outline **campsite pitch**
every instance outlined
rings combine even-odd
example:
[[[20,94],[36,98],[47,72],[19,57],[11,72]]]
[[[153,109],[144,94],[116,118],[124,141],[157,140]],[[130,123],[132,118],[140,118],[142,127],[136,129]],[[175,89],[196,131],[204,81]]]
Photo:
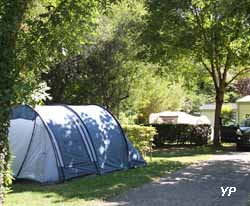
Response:
[[[14,183],[12,190],[13,191],[6,196],[6,206],[80,206],[103,205],[103,201],[111,198],[132,188],[136,188],[145,183],[150,182],[168,174],[172,173],[193,163],[208,159],[212,157],[212,154],[217,153],[211,147],[197,147],[195,148],[182,148],[161,150],[154,153],[152,161],[147,161],[149,162],[147,167],[140,168],[112,173],[107,174],[103,176],[91,176],[83,177],[68,181],[62,184],[45,186],[41,186],[37,184],[25,183]]]

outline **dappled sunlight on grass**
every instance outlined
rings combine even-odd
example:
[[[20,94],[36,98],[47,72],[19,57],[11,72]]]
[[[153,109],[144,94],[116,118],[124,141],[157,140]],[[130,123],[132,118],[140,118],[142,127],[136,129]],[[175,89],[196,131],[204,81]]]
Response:
[[[13,192],[7,196],[7,206],[20,205],[25,205],[25,203],[30,202],[29,206],[30,205],[43,205],[46,201],[46,205],[61,205],[62,202],[67,205],[76,204],[80,203],[83,204],[92,200],[104,200],[108,198],[116,195],[131,188],[136,187],[144,183],[151,181],[155,177],[164,175],[177,170],[185,165],[178,162],[169,162],[162,159],[156,158],[145,167],[112,173],[102,176],[78,178],[63,184],[46,186],[41,186],[37,184],[24,184],[18,183],[13,185]]]
[[[128,189],[137,187],[141,185],[173,172],[190,164],[203,160],[209,159],[213,153],[218,153],[210,148],[202,147],[197,148],[175,149],[166,149],[155,151],[151,162],[147,157],[148,166],[144,167],[111,173],[101,176],[89,176],[75,179],[66,182],[62,184],[42,186],[34,183],[15,183],[13,186],[13,191],[7,195],[6,202],[7,206],[53,206],[71,206],[100,205],[102,201],[128,190]]]

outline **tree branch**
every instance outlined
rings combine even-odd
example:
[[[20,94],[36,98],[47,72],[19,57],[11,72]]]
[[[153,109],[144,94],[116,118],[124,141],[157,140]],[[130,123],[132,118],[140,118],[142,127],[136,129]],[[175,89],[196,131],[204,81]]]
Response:
[[[127,94],[124,96],[119,98],[119,101],[122,101],[128,98],[130,96]]]
[[[206,30],[205,32],[204,28],[202,24],[202,21],[196,9],[197,8],[194,8],[190,7],[191,11],[194,15],[196,19],[198,25],[201,30],[203,38],[205,42],[209,43],[208,38],[206,35]]]
[[[207,65],[202,59],[202,57],[200,60],[202,64],[209,73],[211,76],[212,74],[212,72]]]
[[[226,81],[227,73],[229,69],[230,65],[230,62],[231,52],[229,48],[227,49],[227,53],[225,65],[223,75],[223,80]]]
[[[216,91],[220,90],[219,89],[219,83],[217,81],[216,73],[213,62],[212,61],[211,59],[211,67],[212,73],[211,74],[214,84]]]
[[[209,68],[206,63],[201,59],[203,58],[200,58],[200,60],[202,64],[208,72],[212,78],[215,86],[215,89],[218,90],[219,89],[216,78],[215,73],[215,71],[213,67],[213,63],[212,65],[212,69],[209,69]]]
[[[230,80],[226,83],[226,87],[231,83],[238,77],[243,74],[248,73],[246,72],[250,72],[250,67],[247,67],[237,73],[236,75],[231,78],[231,80]]]
[[[199,28],[200,28],[203,38],[204,43],[207,45],[211,45],[211,42],[210,42],[208,37],[207,37],[205,29],[204,29],[202,20],[196,8],[190,7],[191,11],[196,19]],[[216,72],[214,66],[214,60],[213,53],[207,52],[211,55],[210,57],[211,65],[211,69],[208,68],[204,62],[202,62],[203,66],[205,66],[206,70],[208,71],[212,78],[214,83],[215,88],[218,92],[219,86],[217,81]],[[213,49],[212,50],[213,52]]]
[[[212,28],[212,58],[210,58],[214,60],[215,67],[218,77],[219,84],[221,84],[223,82],[223,78],[221,70],[221,64],[220,66],[218,55],[219,57],[219,52],[217,38],[218,22],[219,21],[217,17],[218,16],[216,4],[214,5],[215,15],[214,13],[215,17],[215,20],[214,24]]]

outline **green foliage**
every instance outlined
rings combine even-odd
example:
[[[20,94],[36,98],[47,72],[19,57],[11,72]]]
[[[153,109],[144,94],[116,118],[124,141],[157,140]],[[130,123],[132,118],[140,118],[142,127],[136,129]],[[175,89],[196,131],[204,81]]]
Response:
[[[192,111],[195,107],[197,108],[201,105],[202,99],[201,97],[196,95],[195,92],[187,91],[184,80],[180,78],[173,79],[165,77],[156,73],[158,66],[154,64],[148,64],[140,63],[138,65],[141,74],[139,78],[135,80],[131,86],[131,92],[129,97],[124,105],[125,109],[127,106],[128,110],[127,117],[130,117],[136,113],[138,114],[137,120],[134,122],[139,123],[147,123],[150,114],[152,113],[170,110],[171,111],[178,111],[182,110],[187,111]]]
[[[226,89],[236,78],[250,71],[249,65],[250,53],[250,29],[249,25],[250,13],[250,5],[248,0],[244,0],[240,2],[236,0],[210,1],[204,0],[195,0],[187,1],[173,0],[169,1],[159,0],[154,1],[147,1],[149,13],[148,18],[148,27],[145,32],[144,38],[152,60],[160,59],[161,63],[168,62],[167,59],[179,58],[179,54],[186,55],[194,59],[202,65],[208,76],[213,82],[215,94],[216,105],[214,135],[214,145],[218,146],[220,142],[219,134],[220,126],[220,115]]]
[[[208,125],[197,125],[177,124],[152,124],[152,126],[156,128],[158,135],[155,136],[154,140],[154,144],[157,146],[164,146],[164,144],[171,144],[175,143],[180,144],[194,144],[199,146],[207,144],[208,140],[209,138],[210,140],[211,131],[211,127]]]
[[[47,86],[46,82],[42,82],[38,80],[40,79],[36,77],[36,73],[33,69],[28,71],[21,71],[16,81],[14,86],[15,96],[15,103],[19,104],[21,103],[25,103],[30,105],[43,104],[46,100],[51,98],[49,94],[48,95],[48,90],[51,89]]]
[[[0,82],[0,103],[1,107],[0,114],[0,206],[3,202],[3,195],[6,191],[6,187],[11,183],[10,172],[10,167],[9,163],[10,157],[10,151],[8,141],[8,136],[9,116],[11,107],[14,100],[14,84],[20,69],[17,65],[17,53],[16,46],[17,38],[23,18],[25,12],[30,1],[28,0],[17,0],[13,1],[0,1],[0,29],[1,27],[0,36],[0,61],[0,71],[1,75]]]
[[[148,34],[155,43],[155,44],[160,43],[174,47],[174,49],[188,49],[189,52],[196,57],[198,61],[202,63],[202,60],[216,58],[217,63],[222,67],[222,61],[226,62],[227,57],[230,58],[230,65],[235,66],[242,66],[248,64],[248,60],[245,55],[249,55],[248,52],[249,47],[248,42],[243,48],[243,42],[247,42],[250,30],[248,26],[249,8],[249,2],[245,0],[239,4],[237,0],[215,1],[196,0],[188,1],[169,1],[159,0],[157,1],[148,1],[148,7],[150,11],[149,20],[149,28],[150,30]],[[229,57],[228,56],[229,50],[230,52]]]
[[[137,45],[136,41],[143,25],[143,16],[145,12],[143,3],[139,1],[134,5],[132,1],[126,0],[116,4],[112,4],[108,13],[100,14],[97,20],[97,27],[95,31],[95,35],[90,35],[92,42],[82,48],[81,54],[68,59],[52,68],[52,70],[44,77],[51,89],[52,102],[61,102],[71,104],[98,104],[107,107],[115,112],[119,109],[119,103],[129,96],[131,84],[136,76],[138,68],[137,64],[135,60],[138,53],[141,49]]]
[[[83,34],[90,31],[89,27],[93,24],[93,15],[96,11],[96,1],[92,0],[86,1],[70,1],[44,0],[40,1],[32,0],[15,0],[11,1],[0,1],[0,50],[0,71],[1,75],[0,82],[0,106],[1,104],[0,116],[0,205],[3,201],[4,186],[6,186],[11,182],[9,166],[10,154],[8,142],[8,137],[9,117],[11,105],[25,101],[32,103],[41,103],[47,96],[46,90],[48,89],[45,84],[39,82],[41,71],[45,71],[50,66],[61,60],[66,56],[79,51],[79,43],[85,43]]]
[[[136,121],[138,117],[138,114],[137,113],[132,111],[128,109],[128,110],[120,112],[119,115],[119,122],[121,122],[121,124],[126,125],[131,125],[135,124]]]
[[[46,72],[55,65],[71,57],[79,54],[83,46],[90,42],[89,36],[95,27],[96,16],[98,15],[97,9],[98,5],[97,1],[93,0],[72,1],[42,0],[43,1],[34,0],[27,11],[18,36],[17,47],[18,54],[17,59],[18,66],[20,70],[18,78],[16,82],[15,91],[17,97],[16,99],[18,103],[25,102],[31,104],[41,103],[48,98],[47,90],[46,86],[42,86],[44,89],[39,98],[34,97],[34,93],[41,89],[41,83],[44,85],[41,80],[41,74]]]
[[[22,50],[20,50],[20,58],[24,64],[26,59],[31,60],[23,66],[37,66],[36,70],[41,69],[46,69],[50,66],[66,59],[69,57],[80,53],[82,46],[90,41],[87,37],[93,30],[95,23],[95,19],[97,15],[97,4],[95,0],[67,1],[62,1],[49,0],[45,1],[36,1],[31,8],[26,16],[23,27],[25,27],[19,35],[20,40],[19,45]]]
[[[152,144],[154,136],[157,134],[155,128],[148,126],[130,125],[122,125],[122,127],[124,130],[127,136],[134,146],[135,146],[145,157],[147,153],[152,153]]]
[[[233,111],[231,106],[229,105],[223,105],[222,108],[221,115],[222,125],[225,126],[232,125],[234,123],[233,120]]]
[[[192,56],[180,55],[179,57],[169,62],[168,65],[163,67],[163,73],[162,75],[166,76],[169,81],[173,80],[180,79],[181,83],[183,87],[187,92],[187,104],[188,108],[183,108],[184,110],[189,111],[198,111],[199,107],[204,103],[210,103],[214,101],[214,97],[215,93],[213,83],[211,79],[207,76],[207,72],[203,68],[202,64],[198,63]]]

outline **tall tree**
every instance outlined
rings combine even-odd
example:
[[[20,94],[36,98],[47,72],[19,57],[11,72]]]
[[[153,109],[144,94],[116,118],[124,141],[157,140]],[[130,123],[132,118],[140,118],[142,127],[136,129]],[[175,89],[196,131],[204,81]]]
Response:
[[[136,4],[130,0],[125,0],[115,4],[111,4],[108,12],[100,14],[98,21],[98,25],[94,35],[90,36],[92,40],[90,44],[83,46],[81,54],[67,60],[57,65],[43,76],[51,88],[50,92],[53,99],[49,102],[52,103],[85,104],[97,104],[102,105],[110,109],[118,115],[118,112],[120,103],[129,96],[129,92],[131,87],[131,83],[135,77],[138,69],[137,64],[135,63],[137,54],[142,48],[137,45],[138,34],[141,32],[144,25],[143,16],[145,12],[143,1],[137,1]]]
[[[3,202],[4,187],[8,182],[7,174],[9,158],[10,158],[8,142],[8,134],[9,116],[10,112],[11,104],[14,98],[14,86],[15,80],[18,74],[19,70],[17,66],[17,59],[16,46],[17,38],[25,12],[27,8],[28,4],[32,0],[0,0],[0,29],[1,27],[0,36],[0,71],[1,75],[0,82],[0,103],[1,107],[0,114],[0,206]]]
[[[147,2],[150,13],[148,17],[148,28],[145,37],[149,46],[153,59],[161,59],[161,62],[167,61],[171,55],[181,52],[194,58],[201,64],[213,81],[215,92],[216,109],[215,112],[214,137],[214,145],[217,146],[220,144],[220,116],[226,88],[240,75],[242,75],[250,71],[249,64],[249,60],[250,54],[249,50],[250,46],[250,2],[246,0],[239,1],[235,0],[172,0],[168,1],[162,0],[152,0]]]
[[[20,100],[27,100],[27,97],[24,98],[20,97],[20,93],[27,95],[33,91],[34,80],[29,81],[29,78],[37,78],[39,81],[39,74],[50,66],[63,60],[67,56],[73,53],[77,54],[83,43],[87,40],[85,34],[90,32],[90,25],[94,24],[95,17],[92,14],[96,12],[97,0],[81,0],[77,1],[69,0],[0,0],[0,58],[0,103],[1,107],[0,114],[0,206],[3,202],[4,185],[5,187],[10,179],[8,175],[10,153],[8,143],[8,136],[9,116],[12,105]],[[26,92],[20,91],[19,86],[22,78],[25,78],[26,86],[30,84],[30,88]],[[45,95],[36,89],[44,87],[43,91],[46,91],[46,85],[41,85],[35,89],[35,95],[41,96]],[[25,74],[31,75],[28,78]]]
[[[18,63],[21,70],[20,74],[16,83],[15,89],[18,99],[18,103],[23,102],[30,102],[30,96],[34,90],[40,89],[41,81],[41,74],[45,73],[54,68],[54,65],[58,64],[79,54],[83,46],[90,41],[89,35],[93,33],[93,28],[95,28],[95,23],[97,12],[98,14],[97,7],[98,4],[96,0],[80,0],[76,1],[70,0],[35,0],[31,8],[27,12],[26,17],[23,22],[23,30],[20,32],[18,42]],[[64,79],[59,79],[60,83]]]

